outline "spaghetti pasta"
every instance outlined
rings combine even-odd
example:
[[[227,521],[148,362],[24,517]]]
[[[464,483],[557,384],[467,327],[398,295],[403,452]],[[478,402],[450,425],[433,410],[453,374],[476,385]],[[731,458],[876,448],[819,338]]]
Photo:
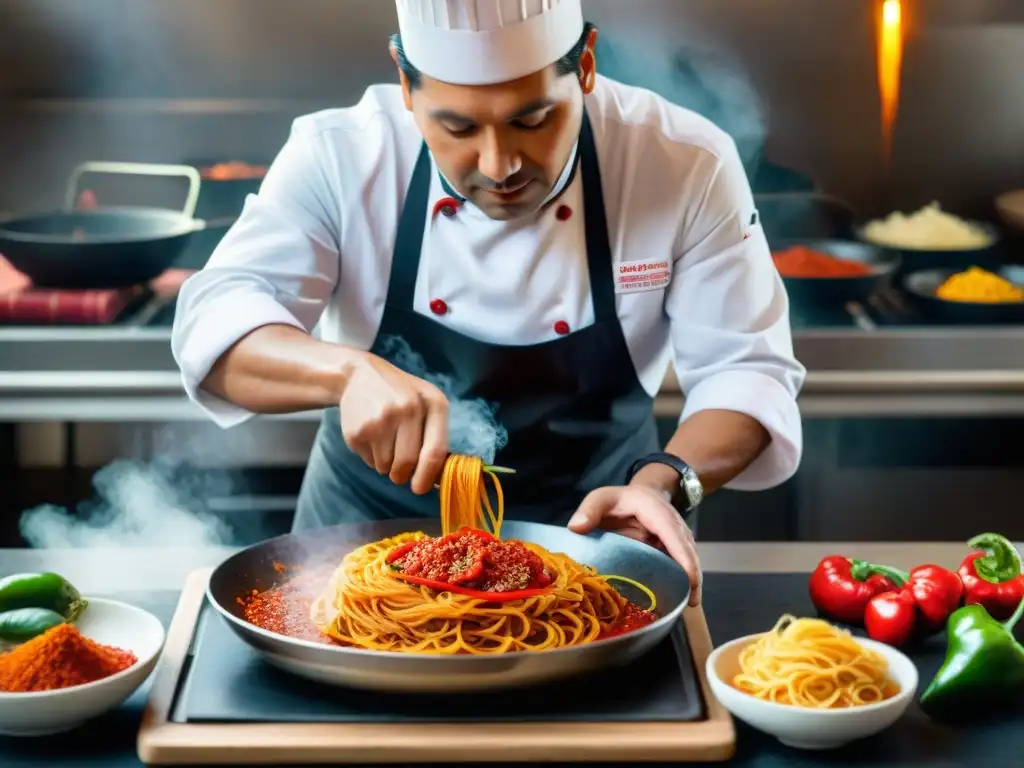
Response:
[[[888,665],[883,656],[862,646],[850,633],[820,619],[798,618],[788,614],[782,616],[771,630],[743,649],[739,656],[740,672],[733,677],[732,684],[740,690],[764,700],[803,708],[830,709],[856,707],[880,702],[895,695],[899,690],[888,674]]]
[[[638,628],[654,621],[654,595],[644,586],[626,578],[600,575],[593,568],[529,542],[499,539],[505,508],[499,480],[478,458],[454,455],[447,460],[440,484],[442,536],[433,538],[421,532],[405,533],[361,546],[344,557],[323,592],[310,606],[310,616],[318,630],[342,645],[380,651],[451,654],[496,654],[521,651],[542,651],[583,644]],[[641,609],[608,584],[615,577],[632,584],[651,597],[651,609]],[[492,505],[485,487],[485,475],[494,486],[496,503]]]
[[[478,528],[488,530],[500,539],[500,526],[504,516],[504,501],[501,485],[493,469],[484,466],[482,458],[453,454],[446,460],[440,483],[440,504],[442,533],[446,535],[463,528]],[[489,476],[497,497],[495,507],[491,505],[485,481]]]

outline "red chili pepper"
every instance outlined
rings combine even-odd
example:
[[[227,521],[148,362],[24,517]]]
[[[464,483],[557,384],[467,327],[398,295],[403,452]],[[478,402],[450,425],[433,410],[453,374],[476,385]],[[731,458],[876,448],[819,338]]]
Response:
[[[812,601],[819,611],[833,619],[858,626],[863,622],[865,610],[870,600],[877,595],[896,590],[906,582],[908,575],[899,569],[840,556],[829,556],[822,559],[810,578],[809,590]]]
[[[927,564],[911,569],[907,582],[902,588],[873,597],[867,605],[864,616],[864,624],[871,638],[897,647],[942,628],[951,614],[959,607],[963,593],[963,585],[958,574],[935,565]]]
[[[978,550],[967,555],[958,571],[965,590],[966,604],[980,604],[992,618],[998,621],[1005,621],[1012,615],[1024,596],[1024,576],[1021,572],[1021,556],[1015,546],[1003,536],[993,533],[983,533],[967,541],[968,546]]]
[[[504,592],[489,592],[466,588],[458,585],[410,575],[399,572],[392,574],[397,578],[416,584],[424,586],[440,591],[447,591],[485,600],[492,602],[507,602],[545,594],[553,590],[547,588],[528,589]]]

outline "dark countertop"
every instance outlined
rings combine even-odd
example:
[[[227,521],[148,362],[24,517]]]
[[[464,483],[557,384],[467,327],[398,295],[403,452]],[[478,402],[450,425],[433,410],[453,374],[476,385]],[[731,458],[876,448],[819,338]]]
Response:
[[[954,567],[964,552],[961,544],[819,544],[705,544],[700,547],[705,569],[705,610],[712,637],[717,642],[766,629],[783,613],[807,614],[812,610],[807,596],[805,575],[824,553],[851,552],[870,560],[908,567],[927,561]],[[728,764],[756,768],[831,766],[970,766],[980,759],[990,765],[1019,765],[1018,755],[1024,751],[1024,713],[961,728],[933,724],[914,705],[902,721],[887,732],[842,749],[825,752],[805,752],[789,749],[737,721],[738,747],[736,758]],[[180,585],[190,570],[219,562],[229,550],[198,551],[152,550],[131,552],[0,550],[0,576],[22,571],[57,570],[76,582],[86,594],[114,596],[148,609],[168,624],[176,604]],[[42,766],[87,766],[119,768],[142,765],[135,755],[135,736],[148,691],[148,683],[118,710],[70,734],[34,739],[0,738],[0,767],[19,768]],[[941,663],[945,640],[940,635],[915,654],[924,686]]]

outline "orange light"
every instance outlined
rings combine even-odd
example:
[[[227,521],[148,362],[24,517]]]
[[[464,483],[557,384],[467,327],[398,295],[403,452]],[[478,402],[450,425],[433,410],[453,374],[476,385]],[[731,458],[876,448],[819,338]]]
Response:
[[[886,161],[891,160],[893,137],[899,107],[903,44],[904,38],[901,0],[882,0],[881,15],[878,37],[878,79],[881,104],[882,136]]]

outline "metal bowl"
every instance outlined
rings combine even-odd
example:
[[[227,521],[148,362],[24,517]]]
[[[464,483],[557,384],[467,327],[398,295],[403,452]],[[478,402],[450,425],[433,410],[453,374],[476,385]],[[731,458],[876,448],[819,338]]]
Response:
[[[256,627],[245,620],[238,598],[281,582],[275,563],[312,567],[339,563],[342,557],[360,545],[405,532],[421,530],[432,536],[441,533],[438,520],[392,520],[378,523],[336,526],[308,533],[286,535],[255,545],[231,556],[215,569],[208,584],[207,597],[232,630],[266,661],[286,671],[322,683],[391,692],[418,693],[445,693],[490,690],[548,682],[631,662],[660,644],[679,620],[689,598],[690,586],[686,573],[676,562],[655,548],[614,533],[602,532],[581,536],[559,526],[509,521],[502,525],[502,538],[529,541],[596,567],[600,573],[625,576],[643,583],[656,594],[659,620],[633,632],[584,645],[541,652],[516,652],[493,656],[422,654],[383,652],[341,647],[294,639]],[[623,593],[643,605],[643,596],[623,589]]]

